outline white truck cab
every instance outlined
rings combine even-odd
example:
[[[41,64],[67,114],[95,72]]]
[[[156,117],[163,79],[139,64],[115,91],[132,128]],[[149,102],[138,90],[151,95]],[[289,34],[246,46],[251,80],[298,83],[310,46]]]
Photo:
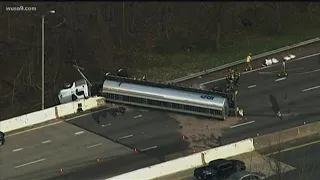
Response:
[[[71,84],[67,83],[65,85],[63,90],[62,88],[59,92],[58,96],[60,104],[62,104],[74,101],[78,99],[80,99],[89,98],[90,94],[90,89],[86,80],[85,79],[81,79],[81,80],[76,81]]]

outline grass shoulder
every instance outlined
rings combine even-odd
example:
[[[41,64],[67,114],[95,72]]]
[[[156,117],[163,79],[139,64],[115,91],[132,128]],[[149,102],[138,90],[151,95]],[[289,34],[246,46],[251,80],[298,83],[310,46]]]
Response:
[[[134,75],[139,77],[143,74],[147,74],[148,79],[159,81],[167,81],[201,71],[207,69],[215,67],[245,58],[250,51],[254,55],[269,51],[310,39],[317,37],[319,34],[320,27],[318,26],[307,24],[296,28],[288,28],[280,34],[272,36],[250,35],[240,37],[234,40],[232,45],[228,45],[223,43],[224,47],[214,52],[210,51],[196,51],[186,52],[188,51],[169,53],[153,53],[155,52],[142,53],[142,61],[136,63],[141,65],[138,70],[134,71]]]

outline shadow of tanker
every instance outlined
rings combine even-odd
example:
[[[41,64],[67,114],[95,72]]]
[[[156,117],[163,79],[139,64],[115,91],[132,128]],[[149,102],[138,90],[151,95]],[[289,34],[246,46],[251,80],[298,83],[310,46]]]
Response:
[[[271,108],[275,114],[276,115],[278,116],[278,114],[280,111],[279,103],[278,102],[276,98],[271,94],[270,93],[269,99],[270,97]],[[280,119],[282,119],[282,116],[280,116]]]

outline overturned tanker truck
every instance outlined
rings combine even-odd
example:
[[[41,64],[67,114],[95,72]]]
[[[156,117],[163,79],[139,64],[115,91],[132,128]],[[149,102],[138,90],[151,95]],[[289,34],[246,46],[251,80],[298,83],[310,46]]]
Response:
[[[177,112],[203,116],[224,120],[229,116],[237,115],[237,106],[236,99],[237,91],[228,90],[223,88],[219,92],[216,88],[212,90],[206,90],[203,86],[197,88],[180,85],[147,81],[145,75],[142,79],[129,78],[127,71],[124,69],[119,69],[115,75],[108,73],[106,74],[102,83],[92,85],[79,69],[78,70],[84,79],[75,82],[60,91],[58,96],[60,103],[65,103],[93,96],[98,96],[105,97],[107,102],[137,106]]]

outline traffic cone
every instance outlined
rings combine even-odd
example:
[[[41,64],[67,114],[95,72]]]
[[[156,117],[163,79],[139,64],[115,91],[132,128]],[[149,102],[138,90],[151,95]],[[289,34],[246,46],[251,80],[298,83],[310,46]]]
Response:
[[[183,134],[182,139],[183,140],[185,140],[185,136]]]
[[[135,147],[134,149],[134,152],[137,153],[138,153],[138,151]]]
[[[60,172],[61,175],[63,173],[63,169],[61,167]]]
[[[97,157],[96,162],[99,163],[100,161],[99,157],[98,159]]]

